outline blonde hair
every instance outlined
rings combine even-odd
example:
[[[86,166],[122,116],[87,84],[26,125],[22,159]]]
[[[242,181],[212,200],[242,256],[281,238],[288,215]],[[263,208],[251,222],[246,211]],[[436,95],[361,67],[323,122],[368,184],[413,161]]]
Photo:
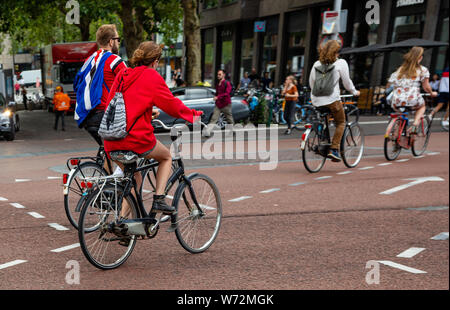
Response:
[[[403,64],[399,67],[398,72],[398,79],[405,77],[409,79],[414,79],[417,75],[417,71],[421,69],[421,65],[419,64],[419,60],[423,55],[424,49],[421,47],[414,46],[408,53],[403,56],[404,60]]]
[[[132,59],[130,61],[132,67],[143,66],[141,65],[148,66],[156,60],[159,60],[162,54],[162,50],[165,45],[159,45],[152,41],[146,41],[141,43],[138,48],[134,51]]]
[[[297,86],[297,80],[294,75],[290,75],[286,77],[291,80],[294,85]]]
[[[116,26],[117,25],[111,24],[105,24],[98,28],[97,32],[96,33],[96,41],[99,46],[104,46],[108,45],[109,41],[115,36],[117,31]]]
[[[322,64],[330,64],[334,63],[337,59],[338,57],[338,53],[341,48],[341,43],[336,40],[330,40],[323,44],[319,47],[319,59]]]

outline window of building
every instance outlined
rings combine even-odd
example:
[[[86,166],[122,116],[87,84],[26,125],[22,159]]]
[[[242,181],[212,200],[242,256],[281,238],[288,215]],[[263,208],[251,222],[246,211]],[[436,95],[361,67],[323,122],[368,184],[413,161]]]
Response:
[[[242,79],[244,75],[244,72],[248,72],[250,74],[252,68],[253,62],[254,38],[253,27],[253,23],[247,22],[249,23],[243,23],[240,28],[242,31],[241,57],[240,64],[240,70],[239,75],[240,73],[239,79]]]
[[[233,48],[233,29],[231,26],[227,26],[222,28],[221,37],[222,38],[221,69],[225,70],[228,75],[232,75],[232,70]]]
[[[214,34],[213,29],[208,29],[204,31],[204,44],[203,48],[204,54],[203,80],[206,82],[212,83],[213,79],[214,70],[213,66],[214,46],[213,47]]]
[[[307,16],[306,11],[301,11],[292,13],[288,16],[287,35],[288,36],[286,66],[284,72],[283,71],[284,76],[293,75],[299,80],[303,74],[304,62],[305,45],[306,33],[306,26]]]
[[[208,9],[213,8],[218,6],[218,0],[204,0],[203,3],[203,9]]]
[[[275,70],[277,65],[276,61],[277,55],[278,29],[278,16],[270,18],[266,19],[266,32],[264,36],[263,45],[262,65],[261,68],[263,72],[269,72],[269,75],[272,80],[275,80]]]
[[[433,72],[440,73],[440,75],[448,64],[448,48],[449,47],[445,46],[439,48],[436,57],[436,64],[434,69]],[[449,40],[449,23],[448,10],[447,12],[447,17],[443,18],[441,26],[439,40],[444,42],[448,42]]]

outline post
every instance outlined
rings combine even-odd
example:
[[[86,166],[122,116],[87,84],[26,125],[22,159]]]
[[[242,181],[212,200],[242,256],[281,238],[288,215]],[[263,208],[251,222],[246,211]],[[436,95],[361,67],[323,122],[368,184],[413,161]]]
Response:
[[[340,14],[342,6],[342,0],[335,0],[334,2],[334,6],[333,11],[337,12],[339,13],[338,18],[337,24],[339,28],[340,22],[340,18],[341,18]],[[332,37],[333,40],[338,40],[338,38],[339,32],[336,33],[332,35]]]

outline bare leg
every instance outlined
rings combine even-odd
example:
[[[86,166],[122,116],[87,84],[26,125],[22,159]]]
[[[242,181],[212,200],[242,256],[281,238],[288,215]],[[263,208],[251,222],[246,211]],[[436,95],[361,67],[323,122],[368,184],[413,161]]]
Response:
[[[413,125],[416,126],[418,126],[420,123],[420,121],[424,114],[426,109],[426,108],[425,104],[418,109],[416,111]]]
[[[441,109],[444,104],[445,103],[438,103],[436,107],[432,110],[431,115],[433,118],[435,114]]]
[[[159,164],[156,176],[156,184],[155,195],[164,195],[166,185],[171,173],[172,162],[172,158],[169,149],[161,143],[158,140],[156,145],[152,152],[145,158],[149,159],[154,158]]]

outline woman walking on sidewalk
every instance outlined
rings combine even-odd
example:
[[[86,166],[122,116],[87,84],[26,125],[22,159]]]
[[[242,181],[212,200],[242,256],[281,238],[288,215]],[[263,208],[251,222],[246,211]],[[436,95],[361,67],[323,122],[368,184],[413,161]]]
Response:
[[[285,98],[284,118],[287,122],[288,128],[284,133],[288,135],[291,134],[292,122],[295,111],[296,103],[298,99],[299,93],[298,95],[297,83],[295,78],[292,74],[286,78],[283,90],[282,89],[282,94]]]

